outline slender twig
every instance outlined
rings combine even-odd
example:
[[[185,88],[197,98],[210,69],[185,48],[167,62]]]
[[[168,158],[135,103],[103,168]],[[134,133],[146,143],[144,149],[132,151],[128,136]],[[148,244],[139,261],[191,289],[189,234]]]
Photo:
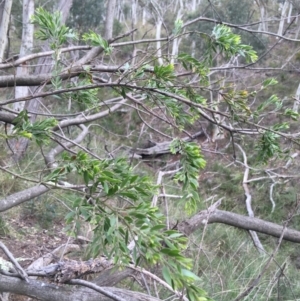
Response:
[[[160,278],[159,277],[144,269],[133,265],[128,266],[128,267],[145,275],[151,278],[155,281],[157,282],[166,288],[170,291],[176,294],[176,296],[180,298],[182,297],[182,300],[187,301],[188,301],[187,297],[183,296],[182,293],[176,291],[168,284]]]
[[[248,213],[249,217],[254,217],[254,213],[252,209],[251,204],[252,197],[247,183],[249,175],[249,167],[247,161],[247,157],[245,152],[242,147],[238,144],[236,144],[242,153],[243,154],[245,170],[244,172],[243,183],[243,187],[246,199],[245,200],[246,206]],[[256,232],[250,230],[249,232],[255,245],[257,249],[261,254],[265,253],[264,247],[260,241]]]
[[[14,265],[16,269],[16,270],[21,278],[27,282],[29,282],[29,278],[27,274],[23,268],[22,268],[18,262],[14,257],[12,254],[4,244],[0,241],[0,247],[4,252],[10,260]]]

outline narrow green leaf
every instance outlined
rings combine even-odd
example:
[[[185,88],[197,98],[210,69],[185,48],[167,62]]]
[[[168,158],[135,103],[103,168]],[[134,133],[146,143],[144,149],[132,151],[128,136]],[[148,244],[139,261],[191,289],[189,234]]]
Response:
[[[170,285],[172,285],[172,280],[171,278],[169,269],[167,267],[163,267],[162,272],[164,278],[166,282]]]

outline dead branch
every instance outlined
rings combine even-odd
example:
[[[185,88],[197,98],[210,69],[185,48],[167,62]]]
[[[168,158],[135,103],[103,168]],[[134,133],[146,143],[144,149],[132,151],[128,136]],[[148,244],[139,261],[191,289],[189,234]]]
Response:
[[[132,149],[132,153],[139,155],[143,157],[152,156],[150,157],[166,154],[170,154],[170,146],[172,142],[173,141],[166,141],[168,142],[155,143],[155,145],[149,148],[138,148]],[[182,139],[187,142],[188,142],[193,140],[205,134],[203,131],[200,131],[198,132],[191,136],[193,137],[186,137]]]
[[[215,209],[210,209],[211,207],[207,210],[204,210],[199,212],[190,218],[179,223],[177,227],[179,231],[180,231],[188,236],[198,229],[206,224],[220,223],[246,230],[250,230],[269,235],[275,237],[280,238],[284,227],[275,223],[269,222],[258,218],[250,217],[231,212]],[[300,231],[294,230],[295,229],[286,228],[282,239],[291,242],[300,243]]]
[[[28,283],[16,277],[7,276],[0,274],[0,292],[8,292],[21,295],[25,295],[34,298],[44,301],[111,301],[112,299],[101,294],[92,289],[84,287],[66,286],[60,285],[60,286],[50,283],[34,280],[32,280]],[[120,297],[127,301],[160,301],[160,300],[151,296],[141,293],[124,289],[109,287],[100,287],[108,293],[111,293]]]
[[[27,282],[29,282],[29,279],[27,274],[17,261],[12,254],[2,242],[0,240],[0,247],[4,252],[13,264],[17,272],[21,278]]]
[[[252,197],[248,186],[249,168],[247,161],[247,156],[245,152],[242,147],[238,144],[237,145],[238,147],[242,153],[244,162],[244,166],[245,168],[242,186],[243,186],[245,197],[245,202],[247,210],[249,217],[254,217],[254,213],[252,209],[251,203],[252,201]],[[265,251],[263,246],[258,237],[256,232],[250,231],[249,231],[255,246],[257,249],[259,253],[264,253]]]
[[[50,263],[54,261],[53,260],[57,258],[61,258],[62,256],[67,254],[70,252],[75,251],[79,251],[80,249],[79,245],[75,244],[63,244],[52,251],[44,255],[33,262],[28,266],[27,271],[30,274],[31,271],[34,271],[39,270],[44,267],[50,265]]]
[[[112,267],[112,261],[104,257],[100,257],[100,258],[79,262],[75,260],[70,260],[59,262],[57,265],[57,269],[55,272],[54,281],[59,283],[63,283],[68,282],[73,279],[79,278],[85,275],[93,273],[99,273],[104,270]]]
[[[106,291],[106,290],[101,287],[97,285],[84,280],[81,280],[75,279],[68,282],[71,284],[78,285],[79,285],[87,287],[92,289],[116,301],[125,301],[127,300],[111,292]]]

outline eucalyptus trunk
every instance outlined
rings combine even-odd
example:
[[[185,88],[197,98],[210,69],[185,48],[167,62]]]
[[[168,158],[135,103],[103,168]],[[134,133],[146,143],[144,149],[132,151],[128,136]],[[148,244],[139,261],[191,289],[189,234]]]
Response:
[[[283,33],[283,29],[285,21],[286,15],[287,17],[287,12],[289,8],[290,4],[291,5],[289,1],[286,0],[283,5],[281,11],[281,19],[279,25],[278,31],[278,35],[280,35],[280,37]]]
[[[106,17],[105,26],[105,38],[108,40],[112,38],[113,32],[114,14],[115,10],[116,0],[111,0],[109,1],[108,1]]]
[[[29,140],[25,138],[20,138],[18,139],[14,139],[10,141],[10,147],[13,153],[13,159],[16,161],[20,160],[20,159],[25,153],[29,143]],[[35,98],[25,103],[22,109],[26,109],[30,115],[30,120],[32,123],[36,120],[37,114],[43,101],[43,98]],[[53,61],[52,58],[47,57],[45,58],[40,58],[38,61],[37,66],[34,72],[35,75],[51,73],[52,65]],[[64,23],[67,18],[73,2],[73,0],[60,0],[60,1],[56,9],[61,12],[62,16],[62,22]],[[42,85],[41,87],[33,87],[32,90],[35,93],[39,93],[43,89]],[[43,51],[51,50],[48,44],[43,47]],[[26,2],[35,2],[32,0],[24,0],[24,4]],[[23,39],[21,48],[23,47],[25,50],[25,45],[23,45]],[[28,92],[28,88],[26,87]],[[23,31],[24,34],[24,28]]]
[[[0,62],[2,62],[4,60],[5,56],[5,51],[8,44],[8,33],[10,18],[12,3],[14,1],[10,0],[5,0],[4,3],[1,4],[0,8],[4,9],[0,12],[1,13],[1,17],[0,36]]]
[[[34,25],[30,22],[30,18],[34,13],[34,0],[23,0],[23,18],[22,40],[20,50],[20,58],[27,55],[31,52],[33,47],[33,43]],[[29,95],[30,88],[26,86],[22,87],[20,86],[15,88],[15,98],[25,97]],[[29,75],[29,69],[26,62],[21,65],[17,67],[16,74],[18,76],[24,76]],[[13,106],[14,111],[17,112],[24,110],[25,102],[16,102]]]

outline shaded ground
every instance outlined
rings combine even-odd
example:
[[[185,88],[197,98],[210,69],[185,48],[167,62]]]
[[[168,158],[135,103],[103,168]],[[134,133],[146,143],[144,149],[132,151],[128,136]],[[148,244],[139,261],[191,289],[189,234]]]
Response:
[[[54,222],[48,230],[37,227],[36,220],[31,217],[27,217],[20,220],[11,220],[9,223],[9,231],[3,231],[5,230],[2,225],[0,239],[7,247],[23,268],[27,268],[31,263],[47,253],[51,252],[59,246],[67,242],[68,239],[63,230],[64,226],[62,222]],[[32,300],[27,297],[14,295],[10,294],[9,301],[19,301]],[[9,259],[0,248],[0,256],[7,260]]]

